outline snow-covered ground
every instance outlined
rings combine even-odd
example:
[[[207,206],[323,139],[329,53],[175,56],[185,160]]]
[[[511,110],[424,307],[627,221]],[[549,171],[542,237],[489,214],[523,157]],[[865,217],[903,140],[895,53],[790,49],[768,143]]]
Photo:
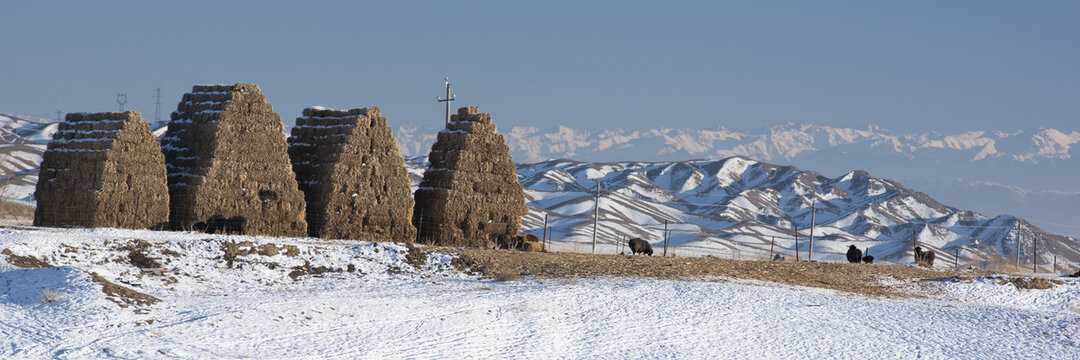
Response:
[[[421,265],[409,257],[405,245],[104,229],[0,229],[0,251],[42,259],[55,267],[30,269],[17,268],[0,258],[0,358],[599,358],[1003,358],[1067,359],[1080,357],[1080,285],[1073,278],[1047,290],[1019,290],[996,279],[909,282],[888,278],[881,281],[932,299],[870,297],[827,290],[723,278],[674,281],[627,278],[544,279],[526,277],[504,283],[472,275],[452,265],[453,256],[429,252]],[[162,299],[154,305],[123,307],[109,300],[89,273]],[[142,274],[132,263],[132,253],[145,254],[170,271],[162,275]],[[240,251],[230,265],[222,244],[240,241]],[[328,269],[326,273],[289,276],[298,269]],[[44,304],[42,292],[57,292],[58,301]],[[245,250],[261,250],[261,254],[244,254]]]

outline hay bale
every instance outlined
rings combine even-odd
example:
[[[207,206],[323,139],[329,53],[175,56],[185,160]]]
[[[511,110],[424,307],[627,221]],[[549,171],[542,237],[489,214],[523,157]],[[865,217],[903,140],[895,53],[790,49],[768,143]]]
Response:
[[[397,241],[412,242],[416,237],[416,230],[411,221],[414,203],[407,171],[391,129],[377,107],[342,110],[319,108],[304,109],[302,117],[298,118],[289,138],[289,153],[300,188],[304,192],[307,205],[308,235],[316,237],[342,239],[359,239],[375,241]]]
[[[438,134],[438,138],[429,155],[429,165],[415,194],[416,206],[412,220],[420,232],[420,240],[438,245],[482,247],[516,235],[520,229],[521,219],[528,211],[522,187],[518,182],[516,169],[503,136],[499,134],[490,114],[479,114],[477,107],[464,107],[459,109],[445,129]]]
[[[306,236],[305,203],[296,181],[288,155],[283,124],[256,84],[239,84],[232,85],[195,85],[191,93],[184,94],[176,112],[172,113],[167,133],[162,139],[162,150],[165,154],[170,198],[170,227],[177,230],[191,229],[194,224],[218,216],[226,218],[240,217],[246,219],[244,233],[255,235]]]
[[[158,143],[137,111],[96,113],[69,113],[54,135],[44,154],[35,194],[37,202],[34,224],[38,226],[69,226],[133,228],[137,229],[154,227],[167,221],[169,201],[168,191],[165,185],[165,162]]]

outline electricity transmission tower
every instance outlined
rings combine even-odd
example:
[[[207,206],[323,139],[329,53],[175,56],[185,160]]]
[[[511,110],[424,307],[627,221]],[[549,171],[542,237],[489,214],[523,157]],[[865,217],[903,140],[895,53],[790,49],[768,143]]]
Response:
[[[127,98],[126,93],[117,93],[117,98],[116,102],[118,103],[119,107],[119,111],[122,112],[124,111],[124,106],[127,102]]]

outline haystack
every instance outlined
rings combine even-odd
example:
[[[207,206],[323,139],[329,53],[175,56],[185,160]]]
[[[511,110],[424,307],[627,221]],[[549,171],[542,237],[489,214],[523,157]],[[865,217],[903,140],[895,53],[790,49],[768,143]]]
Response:
[[[419,231],[421,241],[439,245],[484,247],[507,241],[519,231],[522,217],[528,212],[522,187],[518,181],[516,170],[503,136],[499,134],[490,114],[481,114],[476,107],[465,107],[459,109],[445,129],[441,131],[429,155],[430,164],[415,194],[416,204],[413,220]]]
[[[407,171],[391,129],[377,107],[340,110],[321,108],[304,108],[302,117],[298,118],[289,138],[289,153],[300,187],[304,192],[307,203],[308,235],[325,238],[412,242],[416,237],[416,230],[411,221],[414,203]]]
[[[70,113],[60,125],[44,154],[35,194],[37,202],[34,226],[61,226],[147,228],[163,225],[168,219],[169,198],[165,182],[166,172],[160,148],[149,127],[138,112]]]
[[[297,184],[287,152],[284,128],[281,119],[256,85],[239,83],[234,85],[195,85],[191,93],[184,94],[176,112],[172,113],[168,129],[162,140],[162,150],[165,155],[171,204],[169,222],[173,229],[191,229],[195,223],[211,223],[214,217],[247,219],[244,232],[248,234],[282,236],[306,236],[305,203]]]

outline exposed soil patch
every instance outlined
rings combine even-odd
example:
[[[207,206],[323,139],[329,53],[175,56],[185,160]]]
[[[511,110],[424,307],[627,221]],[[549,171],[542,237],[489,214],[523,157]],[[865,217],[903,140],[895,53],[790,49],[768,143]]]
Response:
[[[318,276],[327,273],[337,273],[345,271],[340,268],[332,268],[323,266],[313,267],[306,260],[304,265],[293,267],[293,271],[289,273],[290,278],[294,281],[298,280],[299,277],[307,275],[314,275]],[[355,271],[355,267],[351,263],[349,272]]]
[[[701,258],[685,258],[649,256],[599,255],[569,253],[544,253],[463,248],[441,248],[440,251],[458,254],[453,264],[460,269],[470,268],[490,276],[506,277],[507,274],[533,275],[543,278],[570,278],[600,276],[619,276],[682,280],[706,278],[715,276],[767,281],[792,285],[824,288],[874,296],[896,296],[911,297],[916,295],[895,291],[878,283],[880,276],[890,276],[902,280],[916,280],[947,277],[971,273],[971,271],[947,270],[939,271],[909,265],[802,262],[781,262],[742,260],[731,260],[707,257]]]
[[[93,281],[102,284],[102,289],[105,294],[107,299],[125,308],[131,305],[139,305],[137,306],[150,305],[159,302],[160,299],[111,282],[96,273],[91,274]]]
[[[406,245],[408,249],[406,256],[406,262],[411,265],[415,269],[419,269],[426,263],[427,253],[419,248],[415,246],[411,243],[407,243]]]
[[[8,263],[20,268],[40,268],[51,267],[51,265],[42,260],[32,256],[22,256],[12,253],[10,249],[4,249],[0,254],[6,255]]]
[[[1060,285],[1064,283],[1064,281],[1041,278],[1005,278],[998,282],[998,284],[1012,284],[1019,289],[1033,289],[1040,290],[1049,289],[1056,285]]]
[[[224,254],[223,258],[228,262],[229,267],[232,267],[232,263],[235,258],[239,256],[244,256],[252,254],[258,254],[264,256],[274,256],[284,253],[285,256],[294,257],[299,255],[299,248],[294,245],[283,245],[279,246],[274,244],[266,244],[255,246],[251,241],[235,242],[222,242],[222,250]]]

